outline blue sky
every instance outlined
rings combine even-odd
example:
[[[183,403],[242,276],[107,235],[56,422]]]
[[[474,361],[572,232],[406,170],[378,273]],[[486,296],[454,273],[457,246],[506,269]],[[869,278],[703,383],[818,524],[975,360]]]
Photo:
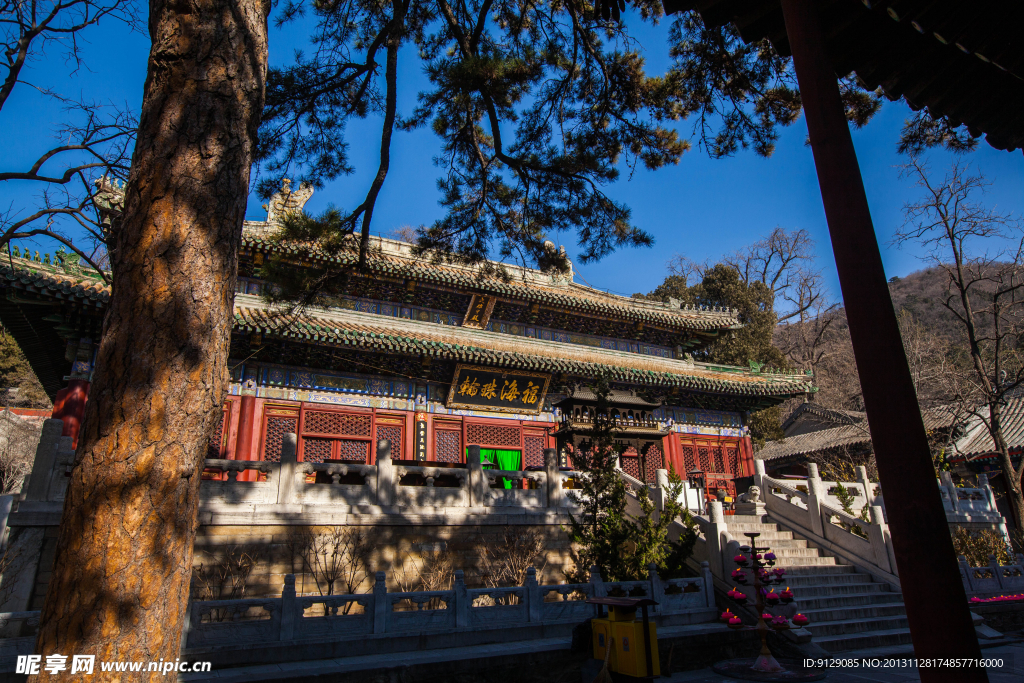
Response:
[[[725,160],[712,160],[695,145],[678,165],[651,172],[638,168],[631,178],[627,168],[607,193],[631,206],[635,223],[656,237],[654,248],[619,251],[596,264],[576,266],[577,280],[624,295],[655,288],[665,276],[666,261],[678,252],[696,260],[713,259],[755,241],[776,226],[807,229],[816,241],[820,265],[833,292],[838,296],[838,285],[810,148],[805,145],[806,127],[802,118],[783,132],[774,155],[767,160],[745,151]],[[121,23],[109,22],[85,34],[85,68],[72,75],[56,49],[30,65],[26,78],[39,85],[52,87],[66,95],[125,104],[137,109],[141,102],[149,44],[148,34],[128,32]],[[911,183],[898,177],[897,135],[910,110],[901,103],[887,103],[869,125],[853,135],[888,276],[902,276],[922,267],[912,244],[898,250],[887,243],[902,220],[902,205],[917,194]],[[432,160],[438,149],[437,138],[428,129],[411,133],[395,132],[390,173],[376,205],[373,232],[385,235],[398,226],[428,224],[441,216]],[[5,131],[3,170],[25,168],[53,142],[52,132],[61,115],[59,106],[21,84],[0,114],[0,130]],[[363,197],[378,163],[380,119],[353,121],[348,130],[351,160],[358,172],[331,183],[311,199],[306,209],[317,213],[332,204],[347,208]],[[1024,214],[1024,154],[995,151],[983,142],[968,159],[994,183],[984,200],[1002,211]],[[667,22],[658,27],[641,26],[634,16],[626,19],[646,50],[649,73],[662,72],[667,65]],[[287,64],[294,49],[304,46],[305,26],[270,29],[271,63]],[[408,114],[424,81],[410,52],[402,62],[399,108]],[[10,182],[0,189],[0,212],[26,205],[17,195],[28,188]],[[258,220],[265,215],[256,196],[251,196],[247,216]],[[949,163],[949,154],[931,153],[932,167],[939,172]],[[555,237],[572,256],[576,247],[570,233]],[[691,123],[680,122],[680,133],[689,135]],[[40,250],[52,250],[52,245],[39,244]]]

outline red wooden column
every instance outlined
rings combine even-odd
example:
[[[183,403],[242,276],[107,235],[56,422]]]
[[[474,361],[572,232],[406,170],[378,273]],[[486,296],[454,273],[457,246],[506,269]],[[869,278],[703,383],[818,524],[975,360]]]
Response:
[[[55,419],[61,419],[63,423],[62,436],[70,436],[73,441],[72,447],[77,449],[77,441],[81,426],[89,391],[90,382],[83,379],[71,379],[67,387],[57,392],[51,417]]]
[[[256,396],[243,394],[240,399],[240,412],[235,454],[235,460],[253,460],[258,459],[253,452],[253,435],[255,424]],[[256,481],[256,472],[248,471],[238,476],[238,481]]]
[[[912,640],[917,658],[977,658],[981,654],[965,595],[932,464],[926,436],[890,296],[856,156],[836,81],[827,53],[815,0],[781,0],[845,305],[883,491],[889,491],[885,502]],[[985,669],[928,668],[919,669],[922,683],[945,681],[962,683],[988,681]]]

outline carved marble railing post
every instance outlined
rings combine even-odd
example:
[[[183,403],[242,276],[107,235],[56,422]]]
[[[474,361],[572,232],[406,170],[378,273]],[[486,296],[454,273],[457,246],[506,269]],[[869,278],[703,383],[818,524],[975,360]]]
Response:
[[[9,528],[7,524],[9,516],[13,507],[14,495],[4,495],[0,497],[0,554],[2,554],[7,546],[9,538]]]
[[[985,493],[989,508],[994,512],[998,510],[993,490],[992,489],[987,474],[979,474],[978,476],[979,486]]]
[[[73,445],[75,440],[69,436],[61,436],[58,441],[58,447],[47,490],[47,500],[54,501],[63,501],[66,494],[67,487],[69,483],[68,468],[74,464],[76,452]]]
[[[669,479],[668,476],[668,470],[659,468],[656,472],[656,488],[653,493],[653,502],[660,518],[660,513],[665,509],[666,499],[668,492]]]
[[[560,470],[560,464],[557,450],[552,448],[548,448],[543,451],[544,455],[547,493],[547,506],[550,508],[560,508],[566,506],[565,495],[562,486],[562,478]]]
[[[536,569],[533,567],[528,567],[524,584],[525,590],[525,596],[527,607],[528,621],[534,623],[542,621],[542,614],[543,596],[540,590],[540,586],[536,574]]]
[[[713,575],[708,562],[704,560],[701,564],[701,574],[703,581],[703,585],[705,594],[706,606],[711,608],[715,607],[715,600]]]
[[[857,482],[862,486],[865,497],[864,505],[871,507],[874,503],[872,492],[872,485],[869,479],[866,466],[859,466],[856,468]]]
[[[965,592],[970,593],[974,592],[973,570],[967,560],[966,556],[960,555],[958,558],[958,562],[964,583]]]
[[[988,565],[993,576],[997,582],[1001,591],[1003,588],[1003,574],[998,560],[995,555],[989,555],[989,561]]]
[[[665,605],[665,587],[657,571],[656,564],[652,562],[648,564],[648,578],[651,584],[651,590],[650,597],[660,605]]]
[[[454,593],[456,620],[456,628],[468,628],[471,624],[471,612],[472,602],[469,596],[465,582],[463,570],[459,569],[454,572]]]
[[[294,630],[297,613],[297,603],[295,587],[295,578],[294,574],[287,574],[282,592],[280,622],[280,640],[285,641],[292,640],[294,636]]]
[[[57,454],[63,426],[63,420],[50,418],[44,421],[38,444],[26,495],[26,500],[35,501],[47,501],[49,484],[57,459]]]
[[[952,480],[950,472],[946,471],[942,471],[940,474],[940,479],[944,487],[948,493],[951,507],[951,511],[955,513],[959,511],[960,507],[958,496],[957,488]]]
[[[386,439],[380,439],[377,445],[376,463],[377,471],[377,500],[379,506],[392,506],[395,502],[395,472],[392,457],[392,451],[390,441]]]
[[[467,467],[469,471],[470,501],[470,505],[475,507],[486,506],[487,504],[488,481],[485,475],[482,467],[480,447],[471,445],[467,449]]]
[[[824,530],[821,505],[825,500],[825,493],[824,486],[818,472],[818,467],[816,463],[808,463],[807,467],[808,471],[808,492],[807,501],[809,517],[809,522],[811,526],[811,531],[818,536],[824,538]]]
[[[705,534],[710,567],[714,575],[725,578],[723,554],[727,542],[723,539],[723,535],[727,533],[728,528],[725,519],[721,501],[711,501],[708,508],[710,522],[705,529]]]
[[[607,597],[607,589],[604,583],[598,567],[593,565],[590,570],[590,583],[594,585],[593,593],[594,597]]]
[[[762,478],[766,475],[766,470],[764,460],[756,459],[754,461],[755,469],[754,484],[762,490],[763,495],[768,493],[765,488]]]
[[[879,506],[870,506],[870,513],[871,522],[867,530],[873,553],[876,566],[889,573],[896,574],[895,563],[892,553],[891,537],[887,525],[884,520],[883,509]]]
[[[387,593],[386,580],[385,572],[379,571],[375,573],[375,580],[373,588],[373,604],[374,610],[373,633],[383,633],[387,632],[387,626],[388,618],[391,608]]]
[[[277,504],[293,504],[297,498],[296,494],[297,480],[300,470],[297,460],[297,434],[289,432],[283,436],[280,460],[280,474],[278,482],[278,489]]]

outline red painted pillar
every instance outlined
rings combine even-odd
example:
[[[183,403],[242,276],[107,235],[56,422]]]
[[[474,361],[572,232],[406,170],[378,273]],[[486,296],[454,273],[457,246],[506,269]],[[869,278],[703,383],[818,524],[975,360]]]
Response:
[[[743,436],[739,442],[740,451],[739,466],[739,471],[736,476],[747,477],[753,476],[755,472],[754,461],[754,456],[751,438],[748,436]]]
[[[67,387],[59,391],[55,397],[51,418],[63,420],[62,436],[70,436],[73,440],[73,448],[77,448],[77,443],[90,387],[90,382],[82,379],[71,379]]]
[[[924,427],[891,300],[856,155],[834,72],[827,52],[816,0],[781,0],[785,21],[848,320],[882,488],[895,493],[886,499],[887,515],[916,657],[976,659],[981,655],[934,473]],[[988,681],[985,668],[923,668],[919,670],[922,683]]]
[[[256,397],[251,395],[242,395],[240,399],[240,412],[236,445],[234,457],[237,460],[256,460],[253,450],[253,436],[255,416]],[[246,472],[244,477],[240,475],[237,480],[255,481],[256,472]]]

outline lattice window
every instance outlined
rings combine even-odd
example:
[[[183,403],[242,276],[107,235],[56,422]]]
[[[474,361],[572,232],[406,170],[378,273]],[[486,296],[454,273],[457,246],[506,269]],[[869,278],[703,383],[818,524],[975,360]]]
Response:
[[[306,462],[316,462],[321,463],[326,459],[331,458],[331,450],[332,440],[319,438],[303,438],[303,460]]]
[[[735,475],[740,475],[739,466],[739,450],[736,448],[728,448],[727,446],[726,451],[727,461],[729,469],[727,471]]]
[[[520,447],[520,429],[516,427],[510,427],[482,424],[469,424],[466,428],[468,444],[474,444],[496,446]]]
[[[726,465],[724,455],[724,449],[720,446],[714,446],[712,450],[714,458],[714,463],[715,469],[712,471],[719,473],[727,473]]]
[[[698,462],[696,452],[694,446],[683,444],[681,448],[682,455],[685,472],[688,472],[698,467]]]
[[[305,412],[303,429],[305,433],[371,437],[371,416],[333,411],[317,411],[311,410]]]
[[[524,467],[539,467],[545,465],[544,458],[544,446],[545,440],[543,436],[524,436]]]
[[[403,428],[399,425],[378,424],[376,428],[377,437],[373,447],[376,448],[376,443],[383,439],[387,439],[390,443],[391,447],[392,459],[400,459],[403,452],[402,445]]]
[[[221,458],[223,445],[227,411],[227,407],[221,409],[217,422],[212,434],[208,447],[207,458]]]
[[[622,470],[631,476],[641,481],[642,479],[639,454],[634,447],[629,446],[620,454],[620,461]]]
[[[338,440],[338,459],[366,463],[368,458],[370,443],[366,441],[349,440],[348,439]]]
[[[651,445],[646,452],[644,459],[646,482],[651,483],[656,482],[656,470],[664,468],[663,459],[663,455],[660,449],[657,445]]]
[[[461,442],[461,433],[457,431],[439,430],[435,430],[435,446],[434,453],[436,461],[445,462],[459,463],[463,461]]]
[[[266,419],[263,440],[263,446],[262,459],[266,461],[279,462],[283,446],[284,436],[288,433],[294,433],[297,429],[298,418],[293,416],[277,416],[271,415]]]
[[[713,468],[711,457],[711,448],[704,446],[698,446],[697,449],[701,472],[702,471],[706,473],[715,471]]]

